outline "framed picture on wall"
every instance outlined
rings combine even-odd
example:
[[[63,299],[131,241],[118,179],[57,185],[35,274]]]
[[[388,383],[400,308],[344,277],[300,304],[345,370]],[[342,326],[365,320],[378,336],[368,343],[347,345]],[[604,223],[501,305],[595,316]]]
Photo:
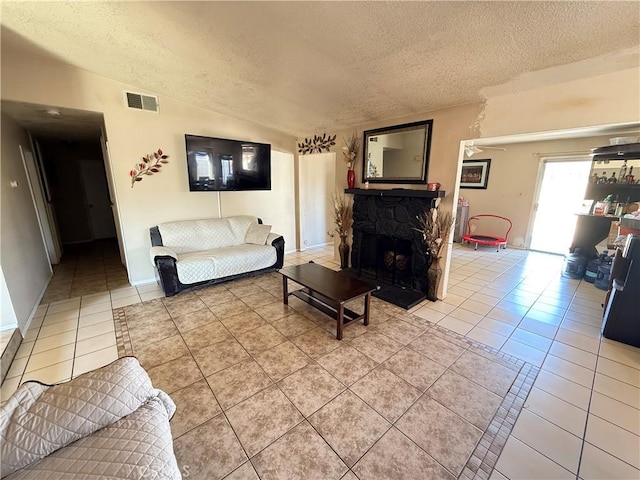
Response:
[[[479,159],[477,160],[464,160],[462,168],[460,188],[486,189],[488,184],[488,179],[491,161],[491,159]]]

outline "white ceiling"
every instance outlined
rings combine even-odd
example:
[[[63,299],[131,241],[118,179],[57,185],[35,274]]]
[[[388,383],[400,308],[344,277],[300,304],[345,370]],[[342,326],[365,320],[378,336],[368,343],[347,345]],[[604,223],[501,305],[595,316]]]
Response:
[[[32,51],[134,86],[149,93],[171,97],[298,136],[376,122],[482,100],[485,93],[503,93],[512,88],[530,88],[554,81],[553,67],[577,62],[578,68],[563,71],[563,76],[587,76],[639,65],[640,50],[640,2],[530,2],[522,1],[500,2],[152,2],[2,2],[2,44]]]

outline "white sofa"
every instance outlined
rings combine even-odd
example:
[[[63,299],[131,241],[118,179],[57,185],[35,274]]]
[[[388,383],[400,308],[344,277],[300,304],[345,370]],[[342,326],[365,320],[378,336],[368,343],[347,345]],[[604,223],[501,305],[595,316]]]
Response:
[[[152,264],[156,267],[160,282],[167,297],[186,290],[230,280],[248,275],[262,273],[281,268],[284,260],[284,240],[281,235],[270,232],[270,226],[264,225],[259,218],[250,216],[233,216],[233,217],[180,221],[164,223],[150,229],[152,247],[150,252]]]

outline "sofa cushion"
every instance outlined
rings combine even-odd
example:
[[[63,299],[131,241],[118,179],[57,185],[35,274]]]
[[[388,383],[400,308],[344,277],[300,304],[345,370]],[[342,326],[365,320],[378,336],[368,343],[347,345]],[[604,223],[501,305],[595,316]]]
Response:
[[[176,265],[178,278],[182,284],[191,284],[248,272],[270,267],[277,261],[276,249],[270,245],[241,244],[236,246],[212,249],[204,251],[181,254]]]
[[[257,218],[249,216],[236,216],[234,217],[179,221],[159,224],[158,229],[161,235],[163,245],[170,248],[177,254],[189,253],[243,244],[247,232],[251,224],[257,224]]]
[[[270,225],[259,224],[251,224],[246,234],[245,239],[245,243],[260,245],[265,245],[268,236],[271,230],[272,226]]]

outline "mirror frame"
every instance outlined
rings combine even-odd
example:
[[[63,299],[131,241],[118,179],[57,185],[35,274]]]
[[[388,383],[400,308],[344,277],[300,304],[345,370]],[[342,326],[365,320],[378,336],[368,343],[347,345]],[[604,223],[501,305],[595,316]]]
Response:
[[[426,184],[427,180],[433,124],[433,119],[420,121],[363,131],[363,159],[362,182],[396,184]],[[368,163],[368,138],[374,136],[379,136],[385,134],[397,133],[405,131],[419,130],[426,127],[422,165],[421,177],[396,178],[390,177],[367,177]]]

